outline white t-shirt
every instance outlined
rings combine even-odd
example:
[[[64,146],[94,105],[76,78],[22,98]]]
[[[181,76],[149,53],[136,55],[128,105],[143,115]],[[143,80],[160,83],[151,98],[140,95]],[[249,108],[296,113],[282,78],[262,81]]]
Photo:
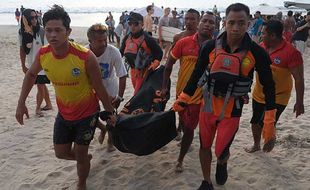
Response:
[[[97,60],[100,66],[101,70],[102,77],[103,83],[107,91],[110,96],[115,97],[118,95],[119,85],[119,78],[127,75],[127,72],[120,53],[118,49],[113,46],[108,44],[106,49],[104,53],[98,57],[97,56]],[[87,45],[86,48],[90,49],[89,45]]]
[[[27,63],[26,67],[29,69],[34,62],[35,60],[36,55],[41,47],[43,46],[41,37],[40,36],[38,31],[36,38],[37,39],[33,39],[32,45],[32,49],[31,47],[29,54],[26,55],[26,59]],[[19,34],[19,45],[22,46],[22,36],[23,35]],[[37,74],[40,75],[45,75],[44,71],[42,70]],[[44,43],[47,44],[47,41],[45,37],[44,38]]]
[[[123,32],[124,28],[122,24],[118,24],[114,31],[117,36],[120,37],[121,37]]]

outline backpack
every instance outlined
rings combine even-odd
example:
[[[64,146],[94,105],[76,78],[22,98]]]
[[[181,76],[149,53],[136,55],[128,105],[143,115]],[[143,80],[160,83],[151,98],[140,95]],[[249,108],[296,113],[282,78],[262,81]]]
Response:
[[[241,67],[242,63],[248,52],[248,50],[243,50],[239,52],[235,53],[227,53],[222,47],[222,41],[223,43],[222,34],[215,40],[215,49],[214,51],[215,57],[213,62],[209,64],[209,66],[203,75],[198,82],[198,86],[202,87],[205,106],[203,110],[210,113],[213,111],[212,104],[212,100],[213,96],[218,97],[225,97],[224,102],[221,113],[218,119],[218,121],[222,120],[224,117],[225,110],[229,100],[233,96],[236,100],[236,107],[240,109],[240,105],[239,98],[247,95],[248,92],[250,92],[250,88],[252,84],[252,79],[248,77],[241,76]]]

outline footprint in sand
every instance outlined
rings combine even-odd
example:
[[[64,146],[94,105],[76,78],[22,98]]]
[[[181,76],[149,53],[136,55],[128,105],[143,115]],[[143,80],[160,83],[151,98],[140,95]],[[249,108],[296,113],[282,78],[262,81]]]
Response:
[[[308,129],[309,127],[309,125],[301,124],[303,125],[299,125],[298,128],[304,129]]]
[[[296,125],[299,125],[303,123],[302,121],[295,119],[291,121],[293,122],[292,123]]]
[[[56,172],[51,172],[46,176],[49,177],[54,178],[58,178],[63,175],[63,173],[58,171]]]
[[[161,166],[165,168],[171,167],[170,166],[171,164],[170,163],[165,161],[166,162],[161,163]]]
[[[72,165],[73,166],[67,166],[63,168],[63,171],[69,172],[75,170],[76,166]]]
[[[162,152],[167,150],[167,146],[165,146],[161,148],[158,150]]]
[[[27,189],[31,189],[30,186],[32,185],[28,184],[21,184],[19,188],[18,189],[22,190]]]
[[[249,177],[251,178],[247,179],[248,184],[252,184],[256,182],[257,180],[257,179],[253,177]]]
[[[277,187],[271,187],[267,190],[277,190]]]
[[[105,177],[109,178],[114,180],[117,179],[122,176],[123,172],[121,169],[115,168],[111,168],[113,169],[108,169],[105,173]]]
[[[104,159],[100,161],[100,164],[103,165],[107,164],[109,161]]]

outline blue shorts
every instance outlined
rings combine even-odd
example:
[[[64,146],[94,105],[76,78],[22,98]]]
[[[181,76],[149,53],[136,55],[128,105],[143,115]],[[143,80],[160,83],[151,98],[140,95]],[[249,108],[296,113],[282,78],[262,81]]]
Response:
[[[65,120],[58,112],[54,125],[54,131],[53,140],[54,144],[68,144],[74,142],[79,145],[89,145],[94,136],[95,130],[97,125],[99,114],[99,112],[96,113],[80,120],[72,121]]]

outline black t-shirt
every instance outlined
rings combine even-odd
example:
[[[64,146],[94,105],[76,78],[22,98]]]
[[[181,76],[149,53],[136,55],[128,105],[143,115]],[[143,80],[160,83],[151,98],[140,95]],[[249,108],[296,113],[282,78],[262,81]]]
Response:
[[[296,31],[293,36],[292,39],[294,41],[307,41],[309,35],[309,31],[310,27],[308,27],[304,28],[304,29],[300,31]],[[304,21],[302,21],[296,26],[299,27],[300,27],[306,24],[307,22],[303,20]]]

